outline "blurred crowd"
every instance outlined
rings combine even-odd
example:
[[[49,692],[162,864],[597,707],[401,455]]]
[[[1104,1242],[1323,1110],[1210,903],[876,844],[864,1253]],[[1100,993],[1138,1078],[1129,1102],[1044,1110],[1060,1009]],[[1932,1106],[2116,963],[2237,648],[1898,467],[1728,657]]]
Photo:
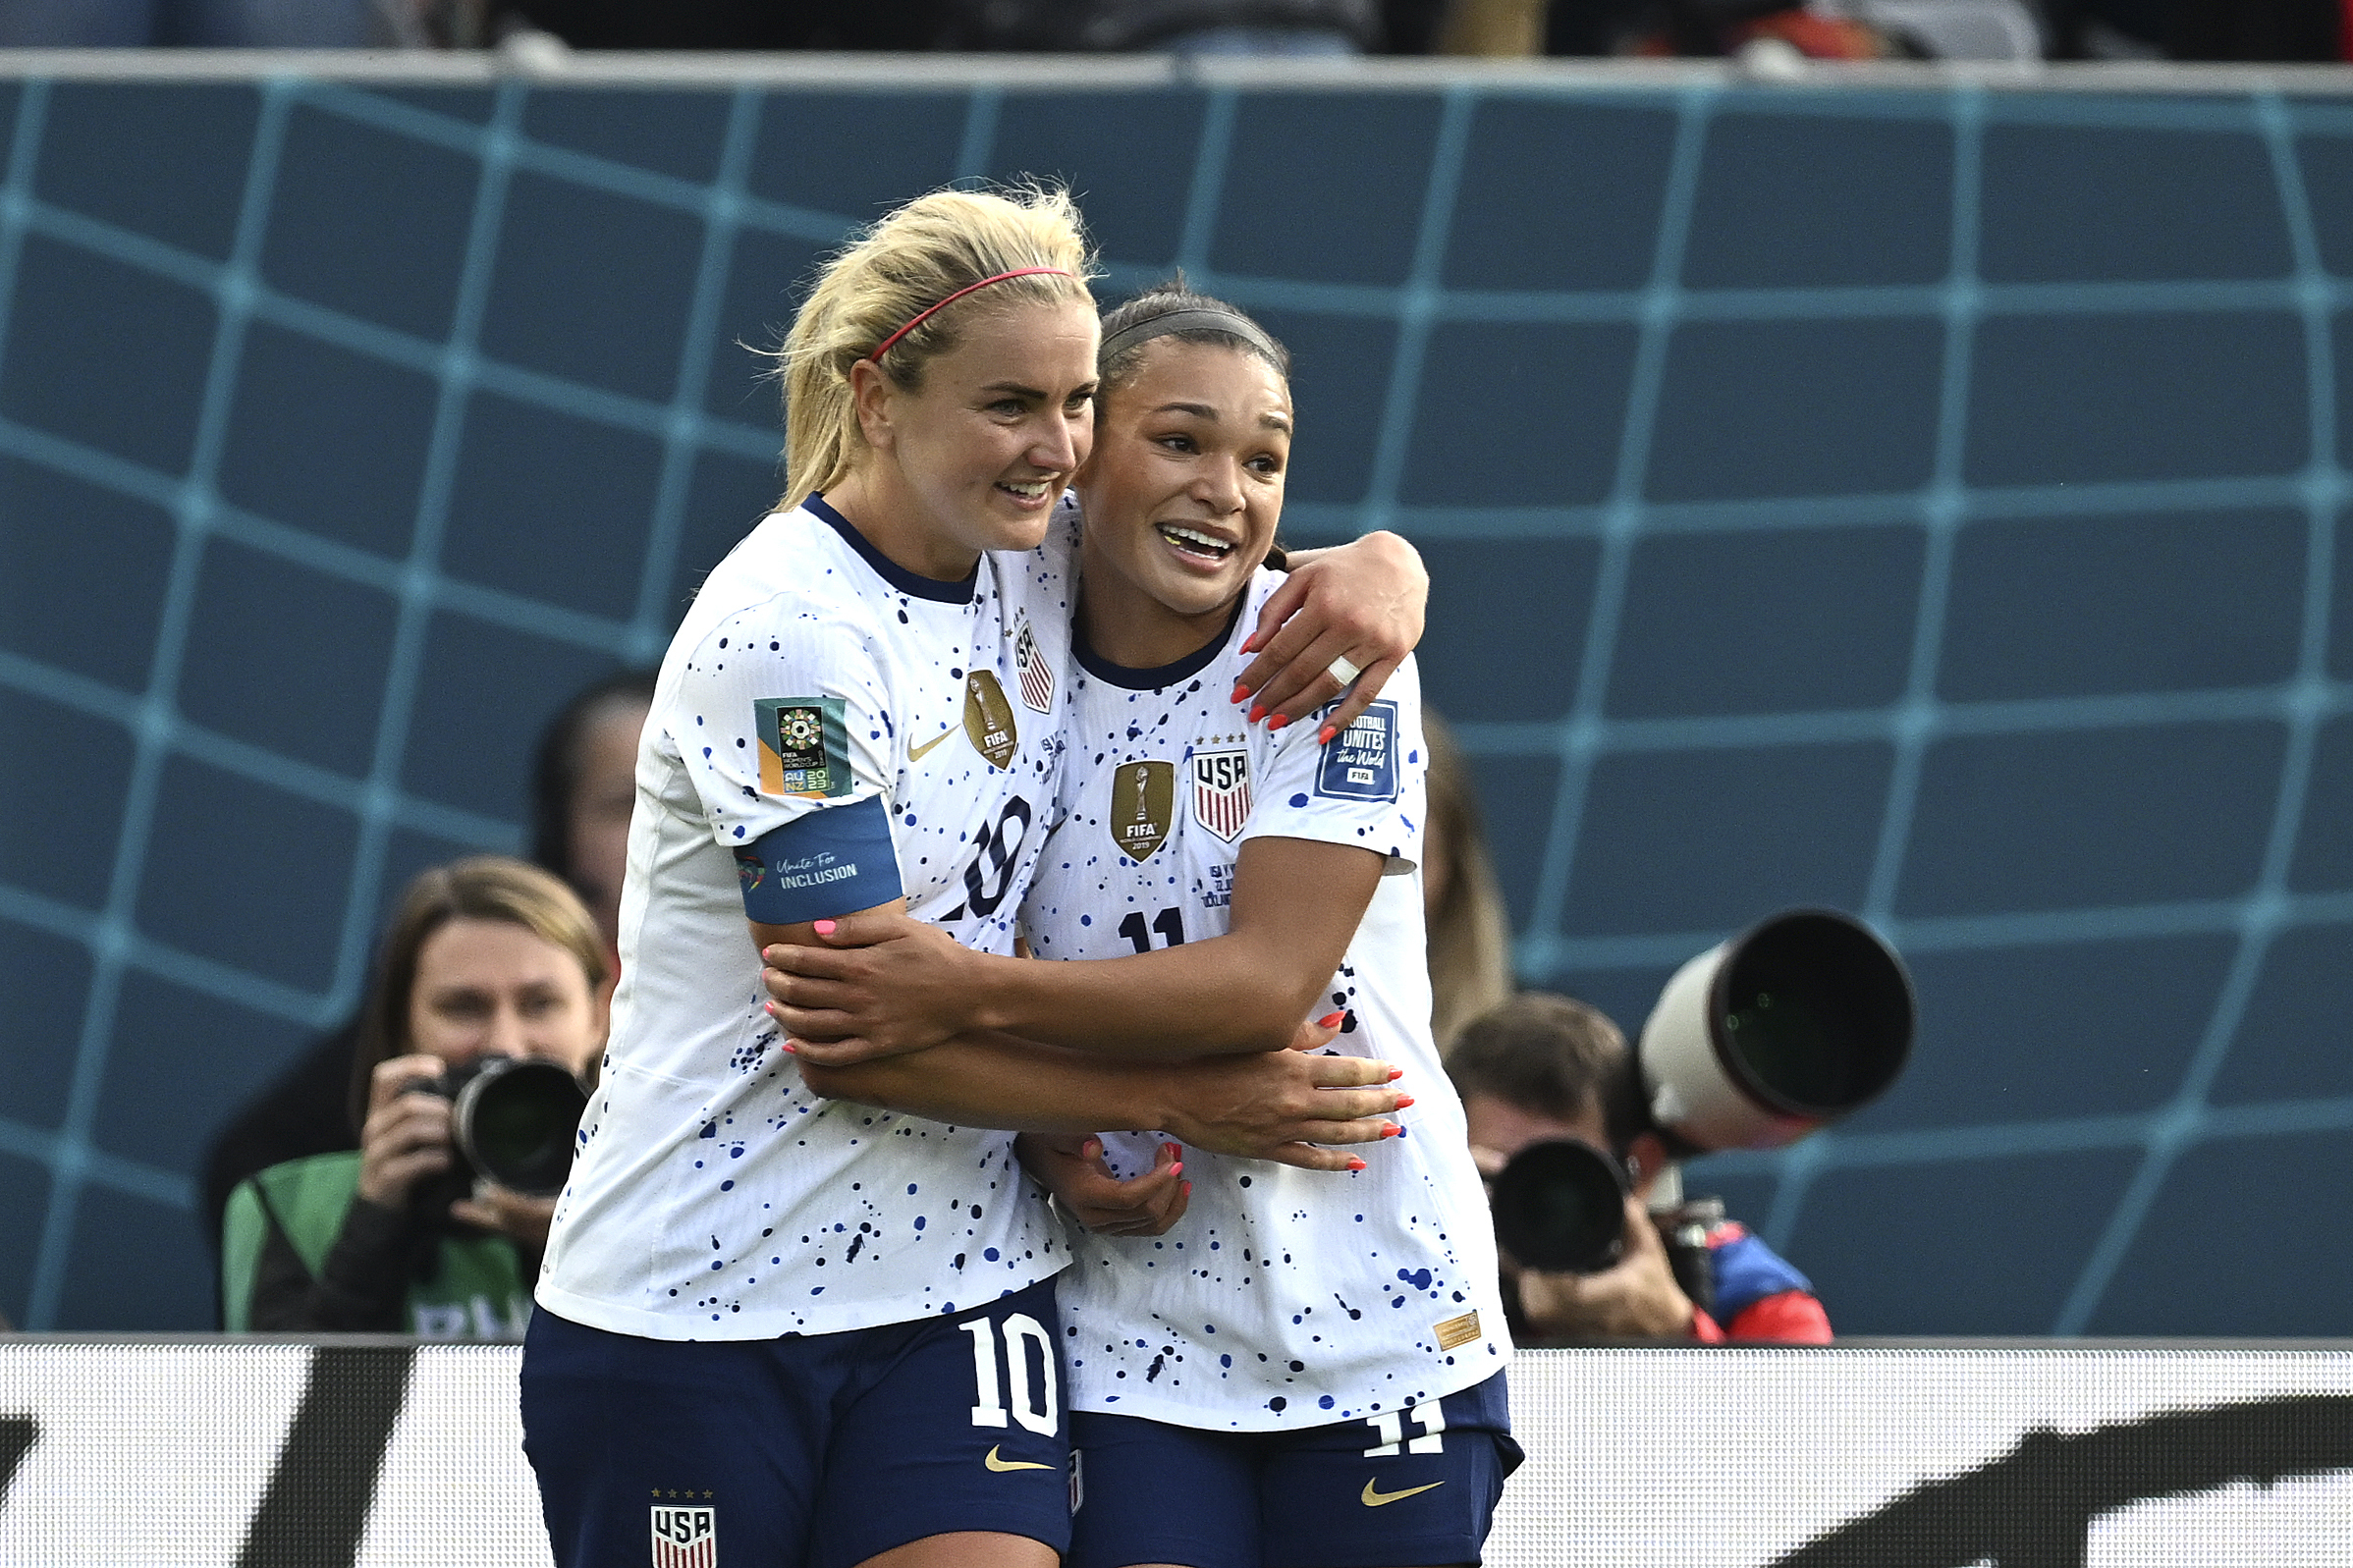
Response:
[[[0,47],[145,46],[465,49],[508,45],[539,49],[1134,52],[1281,55],[1665,56],[1780,55],[1835,59],[2083,59],[2315,62],[2353,59],[2353,0],[8,0],[0,6]]]

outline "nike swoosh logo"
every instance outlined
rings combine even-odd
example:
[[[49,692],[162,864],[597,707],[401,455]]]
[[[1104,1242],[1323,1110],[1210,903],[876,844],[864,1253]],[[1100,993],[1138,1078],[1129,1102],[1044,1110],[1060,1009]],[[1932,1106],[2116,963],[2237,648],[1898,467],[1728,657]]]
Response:
[[[983,1460],[987,1469],[994,1472],[1008,1472],[1029,1470],[1046,1470],[1054,1467],[1046,1464],[1031,1462],[1007,1461],[1000,1458],[998,1446],[993,1446]]]
[[[1375,1507],[1430,1490],[1446,1484],[1442,1481],[1387,1493],[1377,1492],[1375,1481],[1367,1480],[1359,1499],[1366,1507]]]
[[[908,756],[910,760],[920,760],[943,741],[959,731],[952,726],[921,745],[909,744]]]

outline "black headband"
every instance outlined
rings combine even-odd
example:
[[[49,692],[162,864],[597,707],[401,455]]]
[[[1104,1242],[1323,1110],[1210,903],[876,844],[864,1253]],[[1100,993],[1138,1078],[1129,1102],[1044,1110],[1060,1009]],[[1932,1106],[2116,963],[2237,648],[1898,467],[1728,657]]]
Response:
[[[1237,337],[1279,367],[1282,357],[1271,339],[1254,323],[1236,312],[1213,306],[1176,308],[1122,328],[1102,342],[1098,362],[1108,364],[1121,352],[1160,336],[1202,330],[1216,331]]]

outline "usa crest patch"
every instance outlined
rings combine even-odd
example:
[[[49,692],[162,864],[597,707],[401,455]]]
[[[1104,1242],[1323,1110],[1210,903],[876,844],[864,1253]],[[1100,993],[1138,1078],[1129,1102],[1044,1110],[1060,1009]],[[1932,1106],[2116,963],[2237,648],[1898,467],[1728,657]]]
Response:
[[[1039,714],[1051,714],[1055,685],[1054,672],[1038,648],[1035,637],[1025,613],[1016,620],[1013,654],[1015,668],[1023,704]]]
[[[1194,818],[1203,829],[1225,842],[1233,841],[1249,816],[1252,803],[1247,750],[1242,746],[1194,750],[1191,761]]]
[[[717,1568],[715,1507],[707,1504],[654,1504],[651,1510],[651,1568]]]

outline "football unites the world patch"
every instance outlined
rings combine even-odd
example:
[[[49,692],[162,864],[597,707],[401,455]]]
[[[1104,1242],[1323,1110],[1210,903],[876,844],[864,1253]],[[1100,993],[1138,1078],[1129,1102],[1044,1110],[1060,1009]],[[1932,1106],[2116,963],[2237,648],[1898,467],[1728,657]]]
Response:
[[[1055,685],[1055,676],[1050,664],[1040,653],[1025,612],[1017,618],[1013,645],[1014,665],[1024,705],[1041,714],[1051,714]]]
[[[707,1503],[691,1505],[656,1503],[651,1510],[651,1568],[717,1568],[715,1508]]]
[[[1394,744],[1396,731],[1396,704],[1389,700],[1377,700],[1325,747],[1315,792],[1329,798],[1385,801],[1397,798],[1397,770]]]
[[[1165,843],[1174,820],[1176,765],[1162,759],[1120,764],[1114,779],[1112,809],[1106,826],[1117,850],[1139,864],[1149,859]]]
[[[827,798],[849,794],[853,783],[848,761],[844,699],[829,697],[756,699],[754,705],[762,792],[773,795]]]
[[[1248,753],[1243,746],[1195,749],[1191,758],[1193,816],[1203,829],[1225,842],[1232,842],[1246,822],[1252,806]]]

